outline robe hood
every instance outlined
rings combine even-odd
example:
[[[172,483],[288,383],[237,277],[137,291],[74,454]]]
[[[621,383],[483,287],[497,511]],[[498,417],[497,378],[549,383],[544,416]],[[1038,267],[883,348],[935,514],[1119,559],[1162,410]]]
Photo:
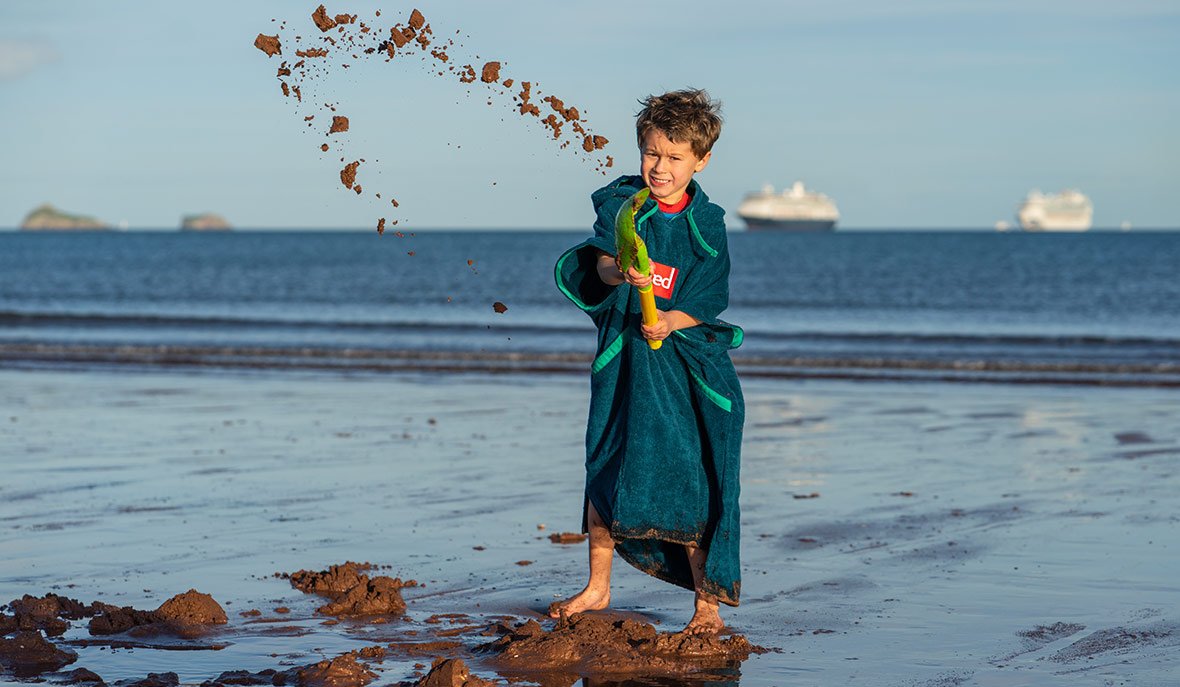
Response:
[[[710,202],[707,195],[694,178],[685,190],[691,197],[690,204],[680,213],[685,217],[694,236],[694,252],[702,257],[717,258],[720,246],[724,243],[724,210],[719,206]],[[633,194],[646,187],[642,177],[637,175],[623,175],[593,193],[591,199],[597,218],[595,226],[596,234],[613,236],[614,219],[619,209]],[[650,197],[635,215],[640,218],[657,211],[658,203]],[[614,252],[613,239],[607,252]]]

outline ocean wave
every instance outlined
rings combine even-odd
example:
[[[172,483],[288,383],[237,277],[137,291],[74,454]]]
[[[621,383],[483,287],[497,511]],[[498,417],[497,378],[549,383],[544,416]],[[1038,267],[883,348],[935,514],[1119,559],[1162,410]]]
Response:
[[[174,328],[210,331],[218,329],[291,329],[350,332],[441,330],[447,332],[463,333],[472,330],[471,322],[424,319],[355,319],[300,317],[256,317],[221,315],[34,311],[0,311],[0,327],[93,328],[126,329]],[[1180,338],[1167,336],[1117,335],[1075,333],[968,333],[895,330],[891,331],[773,331],[752,327],[746,329],[746,340],[757,345],[802,344],[905,345],[954,348],[980,346],[1023,348],[1085,347],[1148,348],[1172,353],[1180,361]],[[593,328],[588,319],[582,326],[564,323],[505,320],[497,328],[521,333],[582,334]]]
[[[444,330],[454,332],[463,332],[473,328],[470,322],[421,319],[416,320],[394,319],[385,320],[294,317],[245,317],[222,315],[145,314],[0,311],[0,327],[52,328],[71,328],[79,331],[98,328],[136,330],[159,328],[200,330],[204,331],[242,329],[288,329],[351,332]],[[588,321],[583,327],[546,324],[510,323],[503,327],[524,333],[583,333],[592,328]]]
[[[548,374],[587,373],[592,356],[580,353],[492,351],[445,351],[261,346],[107,345],[28,343],[0,343],[0,367],[21,368],[121,367],[292,370],[364,373],[431,372],[460,372]],[[924,381],[1160,387],[1180,387],[1180,362],[1134,363],[1009,361],[969,359],[945,360],[881,357],[779,356],[734,355],[734,360],[741,376],[755,378],[830,379],[893,381]]]

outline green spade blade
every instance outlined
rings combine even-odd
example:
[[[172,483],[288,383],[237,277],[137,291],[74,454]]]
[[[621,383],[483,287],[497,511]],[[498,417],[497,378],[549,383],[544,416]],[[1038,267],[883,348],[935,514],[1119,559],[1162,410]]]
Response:
[[[615,232],[617,256],[620,268],[625,274],[633,263],[637,270],[646,274],[650,269],[646,248],[642,240],[636,233],[636,213],[649,197],[650,192],[648,188],[643,188],[631,196],[629,200],[620,207],[615,217]]]

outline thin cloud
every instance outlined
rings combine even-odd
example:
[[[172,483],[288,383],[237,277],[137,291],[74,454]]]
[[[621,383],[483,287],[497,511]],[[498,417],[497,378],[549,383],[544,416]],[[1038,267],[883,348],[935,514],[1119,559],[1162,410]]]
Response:
[[[34,71],[43,66],[56,62],[59,58],[59,54],[49,41],[45,40],[11,39],[0,38],[0,82],[18,79]]]

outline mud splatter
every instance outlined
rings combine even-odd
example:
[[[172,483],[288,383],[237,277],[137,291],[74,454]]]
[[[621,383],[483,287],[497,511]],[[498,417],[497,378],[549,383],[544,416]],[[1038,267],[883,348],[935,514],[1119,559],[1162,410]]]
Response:
[[[497,61],[489,61],[483,65],[481,76],[481,81],[486,84],[494,83],[499,81],[500,76],[501,63]]]
[[[254,42],[255,47],[267,54],[269,57],[277,54],[281,54],[281,48],[279,39],[277,35],[271,36],[259,33]]]
[[[360,162],[358,160],[347,164],[340,172],[340,179],[342,184],[349,189],[354,189],[358,166],[359,168]]]
[[[488,88],[487,104],[500,103],[528,119],[535,119],[550,140],[557,142],[559,150],[568,150],[590,162],[604,175],[614,162],[609,155],[600,154],[609,141],[589,131],[589,124],[582,111],[553,94],[542,94],[535,81],[520,81],[521,90],[515,94],[509,90],[519,80],[505,76],[505,63],[501,60],[462,61],[456,59],[456,52],[466,51],[456,38],[437,38],[431,25],[420,10],[414,8],[404,23],[383,19],[378,11],[372,20],[358,21],[358,15],[346,13],[330,14],[322,3],[310,15],[311,24],[318,29],[305,36],[293,27],[294,36],[285,36],[286,21],[275,36],[260,34],[254,44],[269,56],[281,54],[280,40],[294,46],[294,54],[301,59],[289,66],[283,62],[278,74],[284,96],[294,95],[299,109],[306,100],[309,106],[335,111],[336,103],[321,93],[338,71],[348,69],[358,61],[376,59],[389,63],[403,64],[409,61],[426,67],[429,73],[448,79],[469,90],[475,84]],[[533,97],[548,103],[554,110],[547,116],[543,116]],[[334,117],[331,133],[347,131],[347,127],[337,128],[337,119],[348,120]],[[357,191],[359,186],[346,184],[347,188]]]
[[[328,16],[324,5],[320,4],[311,16],[314,24],[318,27],[321,32],[326,32],[337,26],[336,21],[332,18]]]

